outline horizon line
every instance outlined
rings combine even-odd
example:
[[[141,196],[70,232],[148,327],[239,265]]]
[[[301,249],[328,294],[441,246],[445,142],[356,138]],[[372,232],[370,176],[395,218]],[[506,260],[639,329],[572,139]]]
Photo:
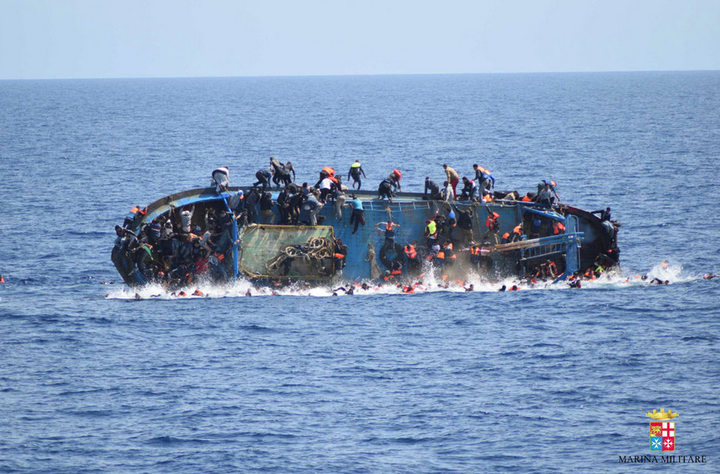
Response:
[[[645,69],[638,70],[608,70],[586,71],[524,71],[502,72],[458,72],[436,73],[402,73],[334,74],[305,74],[249,75],[232,75],[164,76],[112,76],[76,77],[28,78],[0,78],[0,82],[11,81],[53,81],[76,80],[101,80],[154,79],[222,79],[265,78],[312,78],[345,77],[374,77],[397,76],[429,76],[494,75],[567,74],[597,74],[630,73],[704,72],[718,72],[720,69]]]

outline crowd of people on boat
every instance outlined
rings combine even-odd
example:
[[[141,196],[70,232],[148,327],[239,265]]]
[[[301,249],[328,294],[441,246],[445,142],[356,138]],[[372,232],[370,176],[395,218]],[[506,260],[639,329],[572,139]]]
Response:
[[[145,216],[147,211],[137,206],[131,210],[123,225],[115,227],[116,237],[112,256],[114,261],[127,266],[126,273],[131,276],[134,272],[141,272],[145,281],[170,286],[181,286],[189,284],[198,277],[206,277],[211,280],[220,281],[227,279],[228,275],[226,257],[233,244],[233,217],[230,211],[210,207],[206,208],[202,217],[195,216],[195,204],[178,208],[172,207],[169,213],[161,215],[137,229],[134,224]],[[195,224],[202,220],[203,226]]]
[[[444,180],[441,187],[429,176],[425,178],[423,200],[491,202],[495,199],[517,200],[534,203],[547,207],[560,203],[555,181],[543,181],[539,184],[535,193],[529,192],[522,197],[515,191],[507,193],[503,192],[495,192],[495,179],[490,170],[477,164],[472,165],[473,173],[471,177],[465,176],[461,178],[459,173],[447,164],[443,164]],[[323,167],[314,186],[295,184],[296,170],[291,162],[283,163],[271,156],[269,167],[258,170],[255,175],[257,180],[252,184],[258,193],[264,193],[273,188],[279,189],[284,187],[291,197],[301,193],[303,202],[313,193],[321,204],[343,202],[346,198],[346,193],[362,187],[362,178],[368,178],[359,160],[352,163],[347,174],[347,180],[352,182],[349,187],[343,183],[343,175],[336,173],[335,169],[329,166]],[[391,173],[378,184],[377,199],[392,201],[402,189],[402,172],[394,168]]]
[[[268,167],[256,171],[257,180],[248,191],[229,191],[229,168],[223,167],[213,171],[211,184],[218,193],[229,193],[225,208],[206,207],[203,218],[194,217],[195,206],[187,206],[159,216],[139,229],[135,224],[144,217],[144,211],[138,207],[133,209],[122,227],[117,228],[116,251],[131,253],[137,268],[127,272],[142,271],[148,281],[184,284],[200,276],[208,275],[215,280],[227,277],[227,262],[222,263],[234,243],[233,224],[240,228],[252,224],[301,225],[315,226],[323,223],[325,216],[319,214],[323,206],[332,206],[335,219],[343,220],[343,207],[351,207],[350,223],[353,234],[366,224],[362,200],[353,191],[361,189],[366,173],[358,159],[350,165],[346,179],[352,180],[350,188],[343,183],[343,176],[328,166],[322,168],[314,185],[296,183],[296,170],[291,162],[283,163],[271,156]],[[406,273],[416,276],[426,261],[436,268],[451,270],[460,251],[474,268],[483,269],[491,265],[491,259],[484,254],[486,246],[510,243],[540,236],[540,219],[534,219],[528,227],[521,221],[510,231],[500,235],[499,215],[487,209],[486,229],[482,236],[473,236],[473,218],[477,205],[499,199],[515,199],[549,207],[559,203],[555,181],[543,181],[536,192],[520,198],[517,193],[499,193],[494,191],[495,179],[489,170],[477,164],[472,165],[473,179],[461,175],[446,163],[442,167],[446,178],[441,189],[430,177],[426,177],[423,199],[449,202],[466,201],[472,204],[461,210],[452,208],[427,220],[424,232],[424,246],[415,242],[396,247],[394,235],[397,224],[391,221],[382,224],[385,240],[380,257],[393,250],[402,257],[385,264],[388,269],[382,277],[388,280],[403,274],[402,261],[407,266]],[[377,199],[391,202],[401,191],[402,172],[394,168],[379,184]],[[540,267],[536,278],[552,278],[558,274],[557,269]],[[565,231],[563,224],[557,221],[553,228],[554,235]],[[273,189],[279,190],[273,199]]]
[[[323,206],[332,206],[335,219],[343,219],[343,208],[349,205],[352,209],[350,223],[354,226],[353,233],[357,232],[359,226],[365,225],[363,203],[352,191],[362,187],[362,179],[367,177],[361,163],[357,160],[351,164],[346,178],[353,181],[349,187],[343,183],[343,175],[337,174],[334,168],[327,166],[320,170],[317,182],[312,187],[306,182],[301,184],[295,183],[296,171],[291,162],[283,163],[271,156],[269,167],[258,170],[255,175],[257,179],[248,192],[239,191],[231,194],[230,207],[240,226],[248,224],[301,225],[321,225],[325,217],[319,214]],[[445,163],[443,167],[446,178],[441,189],[430,177],[426,177],[423,199],[450,202],[454,201],[487,202],[499,199],[533,202],[541,206],[550,207],[559,203],[555,181],[542,181],[538,186],[537,193],[528,193],[521,198],[516,191],[508,193],[494,192],[495,179],[489,170],[477,164],[473,165],[474,178],[462,177],[463,186],[458,193],[460,174]],[[392,201],[402,189],[402,172],[394,168],[379,184],[377,199]],[[218,190],[227,189],[229,174],[228,168],[219,168],[223,172],[213,174],[213,184]],[[273,189],[279,190],[275,200],[272,193]]]

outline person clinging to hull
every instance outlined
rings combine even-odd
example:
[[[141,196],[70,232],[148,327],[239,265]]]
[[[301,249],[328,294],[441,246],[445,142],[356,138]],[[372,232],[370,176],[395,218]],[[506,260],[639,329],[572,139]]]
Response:
[[[352,233],[353,235],[357,232],[359,225],[365,225],[364,211],[363,207],[362,202],[359,198],[354,195],[350,195],[351,199],[350,204],[353,208],[352,213],[350,219],[350,224],[354,226]]]
[[[353,180],[352,187],[354,190],[357,183],[357,190],[361,189],[361,176],[367,178],[365,173],[359,160],[356,160],[351,166],[348,175],[348,181],[351,177]]]
[[[500,227],[499,218],[500,217],[499,213],[492,211],[486,207],[488,214],[485,225],[487,229],[481,238],[482,242],[486,242],[488,237],[492,237],[495,245],[499,244],[498,240],[498,236]]]

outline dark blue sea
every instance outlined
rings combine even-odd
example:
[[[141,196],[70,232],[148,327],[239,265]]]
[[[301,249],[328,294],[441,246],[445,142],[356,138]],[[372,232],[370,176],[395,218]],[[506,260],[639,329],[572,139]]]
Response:
[[[518,473],[675,471],[681,467],[673,464],[627,465],[620,456],[650,455],[648,410],[676,410],[676,451],[666,454],[706,456],[706,464],[682,465],[684,472],[718,472],[720,392],[720,279],[703,279],[706,273],[720,273],[720,165],[720,72],[626,73],[21,81],[0,81],[0,271],[6,283],[0,285],[0,473]],[[320,168],[329,164],[344,173],[359,158],[368,174],[365,186],[373,189],[394,167],[403,171],[403,189],[421,191],[425,175],[441,180],[445,162],[467,176],[475,162],[492,170],[498,189],[532,191],[541,179],[554,179],[563,201],[590,211],[612,206],[613,218],[620,221],[622,275],[600,279],[576,291],[560,285],[500,293],[497,284],[478,284],[475,292],[436,289],[408,296],[389,288],[333,298],[329,289],[243,296],[249,284],[203,288],[208,298],[149,297],[156,289],[141,290],[142,301],[122,284],[110,259],[115,227],[135,204],[145,205],[171,193],[207,185],[213,168],[228,164],[233,185],[248,185],[270,156],[296,164],[299,181],[314,182]],[[640,275],[669,280],[670,285],[649,285]]]

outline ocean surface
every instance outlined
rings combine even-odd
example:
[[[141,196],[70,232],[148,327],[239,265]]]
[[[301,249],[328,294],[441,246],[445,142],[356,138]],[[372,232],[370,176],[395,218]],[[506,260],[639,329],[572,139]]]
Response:
[[[0,285],[0,473],[519,473],[675,471],[680,465],[626,465],[619,456],[650,455],[648,410],[676,410],[676,455],[706,455],[706,464],[682,466],[684,472],[718,472],[720,461],[720,279],[703,279],[705,273],[720,273],[720,165],[720,72],[619,73],[345,77],[0,81],[0,271],[6,283]],[[208,184],[212,168],[229,165],[232,185],[249,184],[270,155],[295,164],[299,181],[314,182],[319,169],[328,164],[343,173],[358,158],[369,175],[363,186],[373,189],[394,167],[403,171],[403,189],[421,191],[425,175],[441,180],[443,162],[470,176],[474,162],[493,170],[498,189],[532,191],[541,179],[555,179],[563,201],[592,211],[610,206],[620,223],[622,275],[593,282],[576,291],[560,285],[497,293],[500,283],[477,284],[475,292],[436,289],[408,296],[389,288],[333,298],[328,288],[244,297],[247,281],[228,287],[201,287],[209,298],[175,298],[153,287],[140,291],[141,301],[123,285],[110,260],[115,226],[135,204],[146,205],[168,194]],[[667,286],[648,285],[638,274],[670,280]]]

